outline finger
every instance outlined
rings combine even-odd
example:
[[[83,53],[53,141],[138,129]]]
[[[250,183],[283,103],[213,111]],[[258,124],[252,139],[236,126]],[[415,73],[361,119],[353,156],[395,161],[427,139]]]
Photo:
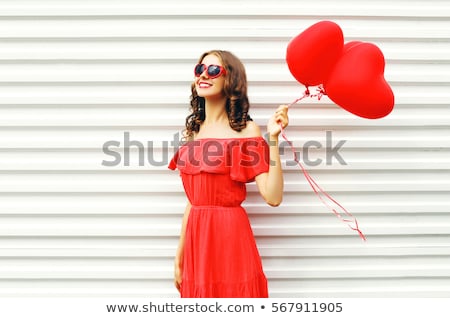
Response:
[[[279,124],[283,122],[283,116],[281,115],[276,115],[275,118],[275,122]]]
[[[287,117],[287,111],[289,110],[285,109],[280,109],[275,112],[275,116],[282,116]]]
[[[280,114],[275,116],[275,121],[277,122],[282,121],[283,123],[287,123],[288,121],[288,120],[287,116],[283,114]]]
[[[288,126],[288,121],[285,117],[281,116],[278,118],[277,118],[276,122],[284,128]]]
[[[281,105],[277,107],[275,111],[275,113],[280,113],[282,110],[282,105]]]
[[[288,106],[286,105],[280,105],[276,110],[276,112],[283,113],[283,112],[287,112],[288,108]]]

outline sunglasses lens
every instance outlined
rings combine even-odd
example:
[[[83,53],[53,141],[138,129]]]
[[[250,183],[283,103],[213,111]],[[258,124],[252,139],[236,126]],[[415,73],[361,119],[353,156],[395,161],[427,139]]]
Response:
[[[205,69],[205,65],[203,64],[197,64],[194,69],[195,76],[199,77],[204,71]]]
[[[210,65],[208,68],[208,76],[213,77],[217,77],[221,72],[221,68],[219,66],[215,65]]]

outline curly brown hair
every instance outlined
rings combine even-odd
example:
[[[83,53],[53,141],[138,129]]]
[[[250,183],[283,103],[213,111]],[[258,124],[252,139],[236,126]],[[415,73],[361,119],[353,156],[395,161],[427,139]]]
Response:
[[[240,131],[246,127],[247,121],[252,120],[248,113],[250,105],[247,94],[247,79],[244,65],[235,55],[228,51],[220,50],[213,50],[203,53],[200,57],[198,63],[201,63],[205,56],[213,54],[217,56],[221,61],[222,65],[226,70],[224,86],[223,91],[227,99],[226,104],[226,111],[228,115],[229,123],[231,128],[236,131]],[[189,139],[193,138],[194,133],[199,132],[200,126],[205,119],[205,99],[197,94],[195,87],[195,83],[191,84],[190,108],[191,114],[186,117],[185,127],[186,127],[184,134],[185,138]]]

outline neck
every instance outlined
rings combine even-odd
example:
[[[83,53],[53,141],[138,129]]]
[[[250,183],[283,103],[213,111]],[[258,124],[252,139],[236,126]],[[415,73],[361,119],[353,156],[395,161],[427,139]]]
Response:
[[[219,99],[206,99],[205,102],[205,123],[209,123],[228,122],[228,115],[226,111],[226,98],[221,98]]]

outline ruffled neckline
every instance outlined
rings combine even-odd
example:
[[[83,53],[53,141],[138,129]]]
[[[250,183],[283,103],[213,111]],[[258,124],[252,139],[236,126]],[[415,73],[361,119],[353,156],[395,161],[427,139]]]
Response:
[[[241,137],[219,138],[209,137],[196,139],[185,143],[177,151],[169,164],[168,168],[174,170],[177,168],[182,173],[193,175],[205,172],[219,174],[229,174],[232,179],[237,181],[246,182],[253,181],[255,176],[263,172],[267,172],[269,165],[269,149],[266,140],[260,135],[255,137]]]
[[[225,141],[242,140],[249,140],[254,139],[258,140],[263,139],[265,140],[263,136],[255,136],[251,137],[206,137],[198,138],[188,142],[196,141],[211,140]]]

